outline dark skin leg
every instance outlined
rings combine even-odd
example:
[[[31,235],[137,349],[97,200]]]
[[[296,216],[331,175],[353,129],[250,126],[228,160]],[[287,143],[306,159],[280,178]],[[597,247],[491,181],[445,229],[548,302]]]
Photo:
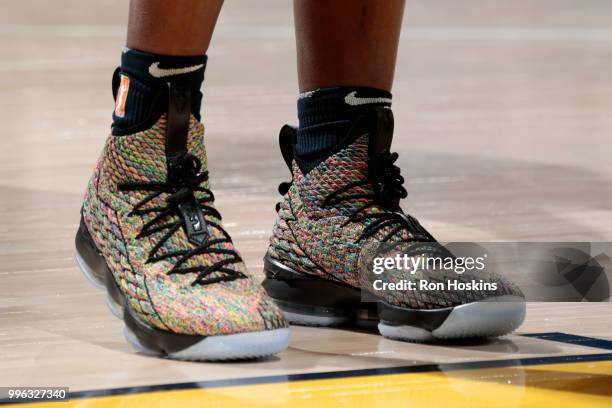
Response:
[[[191,56],[205,54],[209,46],[218,16],[224,0],[130,0],[130,6],[127,43],[129,48],[157,54],[179,56]]]
[[[297,48],[299,87],[301,92],[336,86],[366,86],[390,91],[393,81],[397,51],[405,0],[294,0],[294,12]]]

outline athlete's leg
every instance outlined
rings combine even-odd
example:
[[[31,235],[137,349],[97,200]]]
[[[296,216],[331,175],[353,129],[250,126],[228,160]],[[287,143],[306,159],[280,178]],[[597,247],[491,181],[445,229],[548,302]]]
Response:
[[[413,285],[422,279],[442,282],[452,278],[465,283],[479,279],[471,273],[442,275],[445,271],[388,269],[383,276],[367,272],[368,259],[395,256],[396,250],[417,258],[437,258],[446,256],[447,252],[438,250],[434,239],[418,221],[403,211],[399,204],[406,195],[400,170],[396,164],[397,154],[390,152],[394,126],[390,95],[404,0],[294,0],[300,88],[302,92],[298,101],[299,128],[284,127],[281,133],[281,151],[293,174],[292,183],[282,183],[280,190],[285,197],[278,207],[278,217],[264,263],[266,277],[264,286],[286,312],[290,321],[297,324],[333,326],[367,319],[379,323],[380,333],[389,338],[420,341],[447,338],[502,335],[515,329],[524,319],[525,307],[521,290],[506,280],[484,272],[478,277],[498,285],[494,291],[463,292],[449,289],[429,292],[409,289],[381,290],[381,283],[398,283],[408,281]],[[362,302],[364,293],[376,302]]]
[[[207,60],[206,54],[224,0],[131,0],[130,5],[126,48],[122,55],[122,61],[119,73],[115,78],[115,87],[121,77],[124,85],[129,80],[128,93],[120,93],[124,86],[119,89],[113,127],[116,132],[129,132],[152,124],[164,109],[155,105],[164,102],[156,95],[164,92],[170,82],[180,81],[190,87],[193,104],[192,113],[199,118],[201,98],[200,92]]]
[[[405,0],[294,0],[295,29],[296,33],[299,84],[301,92],[327,87],[348,86],[370,87],[390,91],[393,79],[399,38]]]
[[[265,294],[248,272],[229,235],[222,227],[221,216],[214,206],[214,197],[210,189],[204,140],[204,127],[200,122],[201,90],[207,58],[206,53],[222,0],[133,0],[131,4],[128,46],[122,53],[121,64],[113,76],[113,89],[116,100],[112,130],[86,190],[76,242],[78,263],[89,280],[107,290],[112,311],[125,321],[127,341],[138,350],[179,359],[211,360],[256,357],[273,354],[287,347],[289,336],[287,324],[281,312]]]
[[[391,99],[390,91],[392,83],[405,0],[336,0],[332,1],[318,0],[294,0],[295,27],[296,33],[299,86],[301,94],[298,104],[299,128],[296,152],[306,165],[311,165],[322,159],[348,129],[354,119],[373,106],[390,107]]]
[[[150,53],[166,55],[185,56],[202,55],[206,53],[224,0],[130,0],[130,7],[127,41],[127,47]]]

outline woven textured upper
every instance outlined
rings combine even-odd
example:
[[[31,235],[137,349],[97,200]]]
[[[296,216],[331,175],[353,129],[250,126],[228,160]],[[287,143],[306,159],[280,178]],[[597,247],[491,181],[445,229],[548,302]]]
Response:
[[[365,275],[359,271],[364,269],[359,258],[365,253],[376,253],[384,237],[393,231],[394,226],[386,226],[371,237],[359,240],[364,230],[375,219],[369,218],[356,222],[347,222],[352,213],[369,201],[366,197],[343,200],[332,205],[325,205],[325,198],[337,190],[351,183],[363,180],[368,176],[368,135],[359,138],[347,147],[329,157],[304,176],[294,161],[293,168],[293,182],[281,204],[268,251],[269,255],[294,270],[365,289],[397,306],[424,309],[448,307],[494,296],[509,295],[522,296],[520,289],[510,282],[492,274],[486,274],[477,278],[498,284],[498,291],[428,292],[412,291],[374,292]],[[402,280],[427,279],[434,281],[449,278],[438,274],[426,277],[427,272],[411,275],[403,271],[390,271],[385,274],[385,281],[392,282]],[[408,243],[413,236],[406,228],[388,237],[387,243]],[[373,194],[373,187],[370,183],[350,189],[341,195],[345,196]],[[451,277],[461,282],[469,282],[474,277],[468,273],[461,275],[455,274]],[[375,205],[362,212],[362,215],[388,211]]]
[[[117,137],[109,137],[87,188],[83,208],[84,221],[95,243],[105,258],[117,283],[132,308],[142,320],[159,329],[185,334],[204,335],[218,335],[271,329],[288,326],[281,312],[272,302],[258,283],[249,274],[242,262],[226,266],[248,277],[217,283],[192,285],[197,274],[167,274],[177,262],[177,256],[153,262],[146,262],[151,250],[160,241],[165,231],[142,237],[137,236],[144,226],[156,214],[134,215],[130,211],[149,194],[143,191],[120,191],[118,184],[130,182],[165,182],[167,175],[165,148],[166,119],[164,114],[152,128],[132,135]],[[208,170],[203,138],[204,126],[192,117],[187,144],[189,153],[201,160],[203,171]],[[179,228],[160,248],[157,255],[192,249],[183,228]],[[212,265],[228,255],[207,253],[190,257],[181,267],[187,268]],[[144,209],[164,205],[168,194],[162,193],[146,204]],[[207,225],[210,239],[223,238],[222,232],[211,225]],[[231,242],[215,244],[220,249],[235,250]],[[214,215],[204,214],[206,222],[222,223]],[[195,199],[203,199],[205,193],[194,191]],[[174,214],[164,222],[178,221],[178,215]],[[209,188],[208,181],[200,186]]]

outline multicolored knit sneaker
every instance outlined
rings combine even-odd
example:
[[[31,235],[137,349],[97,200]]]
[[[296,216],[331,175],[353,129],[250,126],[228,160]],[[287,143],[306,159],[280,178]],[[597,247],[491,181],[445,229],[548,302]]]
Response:
[[[108,290],[108,305],[114,314],[125,319],[125,337],[133,347],[142,352],[178,359],[199,360],[223,360],[261,357],[282,351],[288,346],[289,328],[284,316],[257,281],[250,276],[230,237],[221,225],[221,216],[213,205],[214,197],[209,185],[206,157],[203,140],[204,128],[188,110],[189,105],[171,92],[168,114],[163,114],[152,128],[128,135],[109,137],[87,188],[82,209],[81,225],[76,237],[76,257],[79,267],[93,284]]]
[[[279,190],[285,197],[277,206],[278,216],[264,261],[266,278],[262,284],[283,310],[291,323],[318,326],[377,323],[380,333],[387,338],[411,341],[430,341],[434,339],[497,336],[511,332],[521,324],[525,315],[525,303],[521,290],[510,282],[490,272],[460,274],[424,268],[410,272],[394,267],[382,278],[394,284],[401,281],[417,283],[421,280],[440,282],[452,279],[465,284],[477,278],[486,289],[466,290],[415,290],[378,290],[373,279],[382,279],[368,268],[373,254],[385,254],[391,258],[398,253],[408,254],[412,257],[451,255],[412,217],[402,211],[398,202],[407,195],[399,168],[393,164],[399,156],[390,152],[394,118],[390,109],[372,108],[372,112],[362,116],[354,122],[345,137],[326,159],[307,168],[293,152],[296,137],[294,128],[286,126],[281,130],[281,152],[292,173],[292,183],[282,183]]]

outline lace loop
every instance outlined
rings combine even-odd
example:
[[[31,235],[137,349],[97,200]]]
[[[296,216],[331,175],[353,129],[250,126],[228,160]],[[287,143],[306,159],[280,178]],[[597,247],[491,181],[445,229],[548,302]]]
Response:
[[[211,220],[204,222],[204,215],[209,215],[221,220],[221,216],[212,205],[214,198],[212,191],[200,186],[209,179],[208,171],[200,172],[201,161],[193,155],[187,154],[174,160],[170,165],[168,180],[164,182],[125,182],[118,185],[119,190],[124,192],[135,191],[145,191],[150,193],[133,207],[130,216],[156,214],[144,224],[137,236],[139,239],[163,232],[161,237],[148,254],[147,263],[156,262],[170,258],[176,258],[175,264],[167,274],[177,274],[198,273],[192,285],[213,283],[232,280],[246,277],[243,273],[226,267],[243,261],[235,250],[218,247],[221,245],[232,242],[228,233],[217,223]],[[188,227],[182,214],[186,207],[192,210],[195,225],[202,229],[207,229],[207,225],[221,231],[222,238],[211,239],[205,230],[205,240],[194,245],[188,250],[178,250],[159,253],[166,242],[183,226],[188,234]],[[199,254],[213,254],[225,257],[207,266],[200,265],[193,267],[181,268],[188,260]],[[143,208],[147,204],[162,194],[166,194],[165,205]],[[195,191],[203,193],[205,197],[199,200],[195,199]]]
[[[398,153],[385,150],[374,159],[370,159],[368,163],[370,176],[375,193],[383,206],[388,208],[399,209],[399,201],[408,195],[407,190],[403,187],[404,179],[401,175],[401,170],[395,163],[399,157]]]
[[[367,177],[348,184],[336,190],[324,198],[322,206],[327,207],[351,200],[365,200],[364,204],[353,211],[347,220],[343,223],[343,227],[352,222],[360,222],[369,221],[358,238],[357,242],[375,235],[384,228],[391,227],[390,231],[383,237],[382,241],[387,241],[403,230],[407,230],[410,234],[409,241],[435,241],[432,235],[413,217],[403,212],[399,204],[400,200],[407,197],[407,191],[403,186],[404,178],[400,173],[400,168],[394,164],[398,159],[399,155],[385,150],[376,157],[368,161],[369,171]],[[372,187],[372,193],[359,192],[351,193],[349,192],[360,187]],[[375,207],[381,207],[383,211],[367,213],[366,210]]]

